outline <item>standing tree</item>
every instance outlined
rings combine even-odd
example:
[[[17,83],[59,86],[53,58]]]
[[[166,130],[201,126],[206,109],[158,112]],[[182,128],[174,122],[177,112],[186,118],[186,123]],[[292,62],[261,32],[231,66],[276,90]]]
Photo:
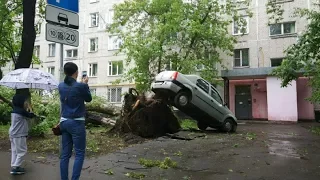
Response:
[[[300,76],[310,77],[309,84],[313,89],[313,93],[310,99],[313,102],[320,102],[320,44],[320,31],[319,33],[320,25],[320,14],[319,9],[315,10],[309,9],[296,9],[294,15],[301,18],[305,17],[309,20],[309,24],[305,30],[298,38],[297,43],[290,46],[285,52],[285,58],[282,63],[280,67],[276,68],[273,73],[282,80],[281,86],[285,87],[289,85],[291,81],[296,80]],[[269,6],[270,12],[271,13],[277,12],[276,13],[279,18],[284,11],[279,6],[272,12],[272,6]],[[320,5],[314,4],[318,7]]]
[[[31,64],[33,55],[34,45],[36,37],[35,25],[36,9],[36,4],[37,0],[22,0],[23,8],[23,24],[21,49],[19,55],[17,62],[15,64],[15,69],[24,68],[29,68]],[[22,90],[17,90],[16,93],[26,94],[26,95],[30,96],[30,94],[29,89],[20,89]]]
[[[143,91],[147,91],[154,76],[165,68],[179,71],[183,73],[193,73],[197,70],[197,66],[202,66],[201,76],[213,83],[216,78],[218,73],[215,65],[222,61],[220,54],[225,54],[230,55],[233,51],[233,46],[236,40],[234,36],[230,35],[229,30],[230,24],[234,21],[238,22],[240,29],[246,23],[236,9],[242,5],[249,6],[249,1],[242,1],[237,4],[232,0],[226,0],[224,4],[219,0],[194,0],[187,2],[180,0],[129,0],[115,6],[114,22],[109,28],[109,33],[116,34],[123,42],[119,52],[117,53],[125,53],[128,66],[135,64],[135,66],[128,69],[124,80],[135,81],[138,90]],[[243,12],[247,15],[252,15],[247,10]]]

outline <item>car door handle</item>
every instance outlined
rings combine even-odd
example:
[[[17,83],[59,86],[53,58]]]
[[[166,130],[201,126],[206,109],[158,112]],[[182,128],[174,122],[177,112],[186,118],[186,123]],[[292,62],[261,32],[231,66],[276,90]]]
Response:
[[[210,101],[213,102],[213,100]]]
[[[194,89],[197,90],[196,86]]]

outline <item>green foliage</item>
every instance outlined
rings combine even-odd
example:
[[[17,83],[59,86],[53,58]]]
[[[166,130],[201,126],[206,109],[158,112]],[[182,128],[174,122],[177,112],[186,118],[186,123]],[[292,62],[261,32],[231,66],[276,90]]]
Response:
[[[31,131],[30,129],[30,134],[34,136],[39,136],[44,134],[49,130],[47,129],[54,127],[57,123],[58,125],[60,114],[60,103],[59,96],[57,92],[54,92],[52,97],[45,97],[40,95],[39,91],[35,91],[31,93],[33,110],[36,115],[45,117],[46,118],[42,121],[38,123],[39,122],[34,122]]]
[[[112,170],[108,170],[104,172],[106,173],[104,174],[110,175],[114,175],[114,172]]]
[[[197,124],[198,123],[194,120],[185,119],[187,120],[182,120],[180,123],[181,127],[183,128],[181,129],[187,130],[191,130],[198,129]]]
[[[310,20],[309,24],[303,34],[299,36],[297,43],[290,46],[285,52],[286,56],[281,66],[274,70],[273,74],[280,78],[282,81],[281,87],[285,87],[289,85],[291,81],[295,80],[302,75],[310,78],[309,83],[313,89],[313,93],[310,100],[314,102],[320,102],[320,56],[319,52],[320,34],[319,30],[320,26],[320,12],[304,9],[298,9],[295,14],[301,17],[307,17],[308,20]]]
[[[256,135],[257,136],[255,133],[249,132],[246,134],[246,139],[248,140],[252,140],[256,139]]]
[[[283,20],[283,16],[284,10],[282,6],[282,3],[280,3],[276,0],[268,0],[266,6],[266,11],[269,16],[269,19],[268,24],[273,24],[278,23]]]
[[[14,0],[16,1],[8,0],[0,0],[0,35],[1,33],[0,40],[0,67],[5,66],[7,62],[13,61],[15,63],[17,59],[17,55],[21,49],[22,37],[22,23],[23,23],[22,19],[23,7],[22,0]],[[36,18],[37,20],[35,26],[37,27],[40,23],[42,25],[45,12],[45,5],[46,5],[44,0],[39,0],[36,8],[37,14]],[[34,57],[33,64],[39,64],[40,60]]]
[[[146,175],[142,173],[130,172],[128,173],[126,173],[125,176],[129,177],[127,178],[139,179],[140,179],[140,180],[145,178],[146,176]]]
[[[196,73],[196,65],[205,65],[201,75],[210,82],[215,82],[218,72],[216,65],[222,61],[219,54],[232,54],[235,37],[229,34],[229,26],[234,20],[242,26],[245,22],[236,9],[240,5],[248,6],[250,1],[243,1],[235,4],[233,0],[226,0],[226,3],[221,4],[219,0],[196,0],[191,3],[186,3],[181,0],[131,0],[115,5],[115,9],[114,22],[108,30],[112,34],[116,34],[124,41],[118,53],[125,53],[127,65],[136,64],[131,68],[127,69],[123,80],[135,81],[137,90],[141,92],[149,90],[151,82],[157,73],[165,69],[177,70],[183,73]],[[252,16],[248,11],[244,14]]]
[[[55,126],[59,122],[60,118],[60,101],[58,92],[53,92],[51,96],[44,96],[37,90],[31,90],[32,104],[33,110],[36,115],[46,117],[41,121],[35,119],[31,120],[31,126],[30,135],[35,136],[39,136],[43,135],[51,128]],[[5,103],[0,103],[0,117],[10,117],[12,109],[10,106]],[[0,86],[0,94],[7,99],[11,101],[15,93],[15,91],[11,89]],[[91,107],[100,106],[107,103],[106,99],[100,97],[94,96],[93,101],[89,104]],[[91,146],[89,142],[89,147],[93,149],[97,149],[96,147],[97,145],[92,143]]]
[[[317,135],[320,135],[320,127],[313,126],[312,128],[311,126],[311,132]]]
[[[139,159],[139,164],[145,167],[149,168],[154,167],[158,167],[162,169],[175,168],[177,167],[177,162],[176,162],[172,160],[170,159],[172,158],[166,157],[163,161],[155,160],[151,160],[145,159],[143,158]]]
[[[4,103],[0,103],[0,116],[1,118],[5,118],[6,117],[10,119],[10,116],[12,109],[8,104]],[[12,98],[15,93],[15,91],[11,89],[4,87],[0,86],[0,95],[7,99],[11,101]],[[0,119],[0,122],[6,123],[8,122],[3,120],[5,119]]]
[[[1,33],[0,40],[0,65],[3,66],[9,61],[11,60],[15,61],[16,54],[15,53],[19,52],[21,44],[22,23],[21,19],[17,18],[18,15],[22,14],[22,1],[20,0],[15,1],[7,0],[0,0],[0,35]]]

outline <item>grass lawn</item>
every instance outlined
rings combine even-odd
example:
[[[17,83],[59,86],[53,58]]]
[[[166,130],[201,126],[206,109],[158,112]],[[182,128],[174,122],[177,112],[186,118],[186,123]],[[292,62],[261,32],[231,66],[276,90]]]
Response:
[[[119,150],[126,146],[122,138],[112,135],[106,133],[110,128],[100,127],[87,127],[87,156],[99,155],[100,154],[105,154]],[[59,137],[53,135],[51,131],[48,131],[45,135],[45,137],[29,137],[27,142],[28,144],[28,150],[29,152],[49,154],[58,154],[59,150]],[[9,125],[0,125],[0,151],[6,151],[10,150],[10,141],[8,135]]]

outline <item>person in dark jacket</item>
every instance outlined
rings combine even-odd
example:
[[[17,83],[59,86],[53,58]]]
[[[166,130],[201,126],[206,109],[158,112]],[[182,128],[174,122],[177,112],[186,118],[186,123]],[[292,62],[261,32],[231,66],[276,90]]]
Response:
[[[30,118],[33,118],[37,116],[33,113],[28,111],[30,107],[29,100],[27,96],[18,94],[13,97],[12,101],[13,105],[13,110],[11,114],[11,125],[9,131],[9,135],[11,143],[11,174],[13,175],[17,175],[24,174],[25,172],[24,168],[21,167],[23,161],[23,157],[26,155],[27,151],[27,144],[26,142],[28,134],[29,129],[27,120]]]
[[[72,176],[72,180],[78,180],[80,177],[85,155],[86,145],[85,115],[85,102],[92,102],[92,97],[89,88],[88,84],[88,79],[86,76],[82,78],[82,82],[80,83],[76,81],[78,77],[78,68],[76,64],[69,62],[64,65],[64,72],[66,76],[64,82],[60,83],[58,88],[59,90],[61,105],[61,112],[60,127],[62,135],[62,153],[60,163],[60,168],[61,180],[68,180],[69,160],[72,154],[72,150],[74,146],[75,152],[75,159],[74,163]]]

